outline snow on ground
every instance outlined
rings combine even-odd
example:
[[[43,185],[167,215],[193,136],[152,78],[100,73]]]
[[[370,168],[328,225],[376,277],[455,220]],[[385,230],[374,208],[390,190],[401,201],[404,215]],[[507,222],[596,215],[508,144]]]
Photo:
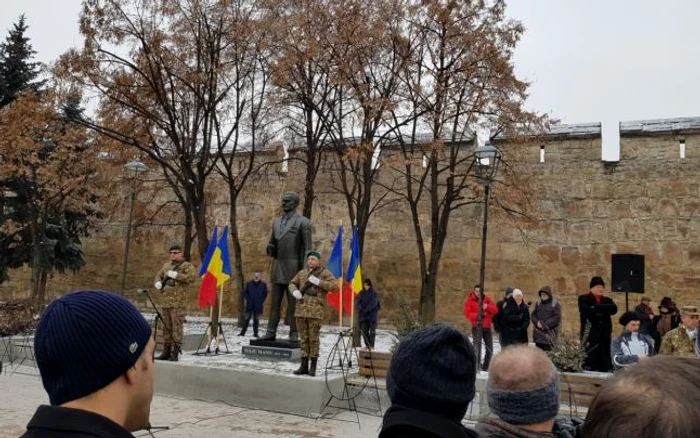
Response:
[[[249,344],[250,340],[254,339],[252,335],[252,320],[245,337],[238,337],[240,330],[236,325],[237,320],[233,318],[222,318],[222,325],[228,349],[231,354],[207,355],[194,355],[195,351],[186,351],[180,358],[181,363],[191,365],[221,368],[254,370],[273,373],[290,373],[299,367],[299,361],[269,360],[242,355],[242,346]],[[321,329],[318,374],[323,375],[322,370],[328,368],[328,375],[339,374],[343,371],[336,365],[343,354],[343,343],[339,342],[340,333],[348,330],[347,326],[343,328],[324,325]],[[200,316],[187,316],[183,330],[185,335],[203,335],[207,329],[209,318]],[[393,331],[387,330],[376,330],[375,349],[379,351],[388,351],[392,348],[394,338]],[[281,320],[277,333],[277,339],[288,339],[289,329]],[[260,319],[259,335],[264,335],[267,324],[267,320]],[[150,322],[153,318],[153,314],[143,313]],[[222,339],[220,346],[220,351],[225,351],[225,347]],[[206,349],[206,339],[204,345],[200,353]],[[347,337],[344,344],[349,346]]]

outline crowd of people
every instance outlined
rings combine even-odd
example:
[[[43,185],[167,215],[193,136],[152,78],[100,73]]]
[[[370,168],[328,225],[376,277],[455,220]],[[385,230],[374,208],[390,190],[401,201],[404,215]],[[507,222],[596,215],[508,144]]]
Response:
[[[495,302],[477,285],[464,302],[464,315],[471,321],[474,337],[480,321],[487,354],[479,365],[471,340],[458,329],[440,323],[417,331],[404,338],[393,356],[387,376],[387,391],[392,403],[384,415],[380,437],[617,437],[700,437],[700,341],[697,336],[700,313],[696,306],[677,306],[669,296],[661,301],[657,315],[645,296],[634,311],[624,312],[618,320],[624,329],[618,337],[612,338],[612,318],[619,311],[613,300],[605,295],[605,283],[601,277],[592,277],[589,292],[578,297],[581,340],[587,351],[584,368],[595,371],[617,371],[601,388],[584,419],[559,417],[560,375],[547,353],[555,346],[562,327],[562,309],[550,286],[542,287],[534,304],[525,301],[523,290],[508,287],[502,300]],[[41,317],[35,333],[35,359],[51,404],[39,407],[22,437],[66,437],[71,436],[122,437],[147,427],[152,396],[155,346],[150,325],[132,303],[120,295],[98,291],[68,293],[50,304]],[[297,302],[295,313],[302,352],[301,366],[293,374],[315,376],[317,366],[320,326],[325,313],[325,294],[337,288],[336,278],[321,264],[321,253],[312,250],[306,254],[306,266],[291,279],[288,290]],[[170,259],[157,274],[155,286],[162,292],[161,302],[166,325],[165,350],[158,358],[177,361],[181,350],[183,310],[179,298],[194,276],[194,266],[182,260],[180,245],[170,246]],[[363,291],[357,301],[365,344],[373,348],[380,301],[370,279],[365,279]],[[258,336],[258,320],[268,289],[258,272],[245,287],[246,313],[240,335],[244,336],[252,316],[254,336]],[[479,420],[474,431],[463,426],[462,421],[475,396],[475,380],[479,369],[489,371],[485,394],[491,414]],[[501,351],[493,357],[493,329],[500,335]],[[534,346],[530,346],[528,328],[532,324]],[[655,415],[663,404],[670,415]]]
[[[410,437],[439,438],[477,437],[486,438],[530,438],[547,437],[570,438],[616,438],[625,437],[648,438],[683,438],[700,436],[700,360],[696,358],[665,356],[659,355],[627,367],[607,379],[593,399],[585,418],[560,416],[560,374],[544,350],[526,344],[510,345],[494,356],[490,365],[485,394],[490,413],[477,421],[475,430],[465,427],[462,420],[475,396],[475,385],[478,368],[474,349],[470,340],[457,329],[445,324],[438,324],[410,334],[399,346],[392,359],[387,379],[387,390],[392,403],[385,413],[380,438]]]
[[[613,318],[618,312],[618,307],[611,298],[605,295],[605,281],[597,275],[590,280],[589,293],[578,296],[578,310],[580,322],[580,339],[586,350],[586,356],[583,366],[588,371],[609,372],[658,354],[685,357],[700,355],[700,340],[697,335],[700,313],[695,305],[678,307],[671,297],[665,297],[661,300],[657,315],[650,305],[651,300],[644,295],[634,311],[624,312],[618,319],[623,328],[621,334],[613,339]],[[479,366],[484,371],[489,369],[493,351],[493,331],[498,333],[501,348],[530,342],[529,328],[532,324],[532,341],[536,347],[544,351],[550,351],[557,342],[562,326],[562,306],[555,298],[550,286],[544,286],[538,292],[539,299],[534,303],[525,301],[523,292],[518,288],[507,287],[503,299],[495,303],[493,299],[482,293],[482,288],[478,284],[468,295],[464,303],[464,316],[470,321],[472,329],[472,339],[476,339],[479,322],[479,302],[482,308],[481,333],[485,349],[483,361]]]

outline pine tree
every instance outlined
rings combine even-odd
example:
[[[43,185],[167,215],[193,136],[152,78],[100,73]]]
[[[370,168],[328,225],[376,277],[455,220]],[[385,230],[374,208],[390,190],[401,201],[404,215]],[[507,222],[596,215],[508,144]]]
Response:
[[[15,99],[19,93],[28,89],[38,91],[45,81],[38,80],[42,70],[40,63],[33,61],[35,52],[26,34],[28,27],[24,15],[21,15],[18,22],[13,24],[13,28],[9,32],[4,43],[0,44],[0,108],[5,107]]]

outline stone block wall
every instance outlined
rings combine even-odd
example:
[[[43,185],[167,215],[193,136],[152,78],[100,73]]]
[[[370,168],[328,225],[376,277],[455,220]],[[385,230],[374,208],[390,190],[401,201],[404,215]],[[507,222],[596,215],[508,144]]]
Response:
[[[534,211],[532,220],[519,229],[495,216],[489,223],[486,275],[486,291],[498,298],[506,286],[520,287],[525,293],[526,301],[535,301],[538,288],[548,283],[564,307],[564,325],[567,330],[578,331],[577,295],[588,291],[590,276],[601,275],[609,286],[612,253],[638,253],[646,255],[646,293],[657,303],[665,295],[671,295],[680,303],[700,303],[694,290],[700,277],[700,244],[696,243],[700,230],[700,127],[672,120],[650,126],[635,121],[632,129],[622,123],[620,162],[602,162],[600,124],[560,127],[540,142],[518,146],[523,160],[520,171],[532,178]],[[399,301],[417,303],[420,280],[415,237],[406,205],[398,201],[377,212],[368,226],[362,272],[372,278],[382,298],[381,320],[389,324],[396,318]],[[304,164],[296,159],[302,151],[292,151],[287,173],[282,173],[276,164],[253,175],[239,201],[240,232],[246,277],[260,270],[267,279],[272,265],[265,252],[272,219],[278,214],[280,193],[288,190],[304,192]],[[478,280],[481,239],[482,206],[474,205],[453,213],[441,265],[437,301],[437,319],[469,328],[462,315],[462,305],[467,292]],[[57,275],[49,280],[49,294],[84,287],[117,290],[120,282],[126,220],[126,214],[109,218],[99,232],[84,241],[87,265],[78,275]],[[167,259],[166,250],[171,241],[182,239],[181,214],[175,208],[156,217],[152,223],[137,227],[132,247],[126,291],[151,285],[155,271]],[[317,196],[312,216],[315,246],[329,255],[338,225],[344,222],[348,247],[350,236],[345,198],[338,192],[334,175],[323,171],[316,181]],[[12,280],[0,286],[0,297],[26,297],[28,271],[12,272]],[[227,192],[214,184],[210,189],[213,197],[212,223],[224,224],[228,215]],[[136,204],[161,202],[169,196],[164,191],[154,198],[142,190]],[[686,141],[686,159],[679,158],[679,141]],[[624,295],[612,294],[623,312]],[[383,178],[393,178],[388,167],[381,170]],[[334,159],[329,155],[321,169],[326,169]],[[631,296],[631,307],[637,304],[637,296]],[[198,253],[193,254],[194,263],[199,263]],[[539,161],[544,145],[544,162]]]

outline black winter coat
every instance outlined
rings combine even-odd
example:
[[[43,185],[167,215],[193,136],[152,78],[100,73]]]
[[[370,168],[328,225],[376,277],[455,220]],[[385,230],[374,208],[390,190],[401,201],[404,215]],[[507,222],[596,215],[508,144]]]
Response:
[[[246,313],[251,313],[262,314],[263,312],[264,302],[267,296],[268,292],[267,286],[265,282],[261,281],[257,283],[251,281],[246,284],[244,294],[246,302]]]
[[[377,324],[378,312],[380,309],[380,304],[377,292],[372,287],[368,290],[363,290],[360,294],[358,300],[359,322],[364,323]]]
[[[529,308],[525,302],[518,305],[512,297],[507,299],[502,308],[502,314],[500,319],[501,331],[501,346],[504,347],[508,345],[517,344],[528,343],[528,335],[527,330],[530,320]]]
[[[133,435],[121,426],[109,419],[98,414],[86,411],[56,406],[42,405],[37,410],[27,426],[27,432],[19,438],[133,438]]]
[[[477,438],[476,432],[468,429],[459,422],[428,412],[407,408],[397,405],[393,405],[384,413],[382,428],[378,438]]]
[[[613,369],[610,354],[612,327],[612,321],[611,317],[617,313],[617,306],[611,298],[603,296],[599,305],[592,293],[578,296],[578,304],[580,316],[580,335],[582,339],[584,334],[587,321],[591,324],[589,335],[586,343],[588,354],[583,367],[589,370],[603,372],[608,372]]]

